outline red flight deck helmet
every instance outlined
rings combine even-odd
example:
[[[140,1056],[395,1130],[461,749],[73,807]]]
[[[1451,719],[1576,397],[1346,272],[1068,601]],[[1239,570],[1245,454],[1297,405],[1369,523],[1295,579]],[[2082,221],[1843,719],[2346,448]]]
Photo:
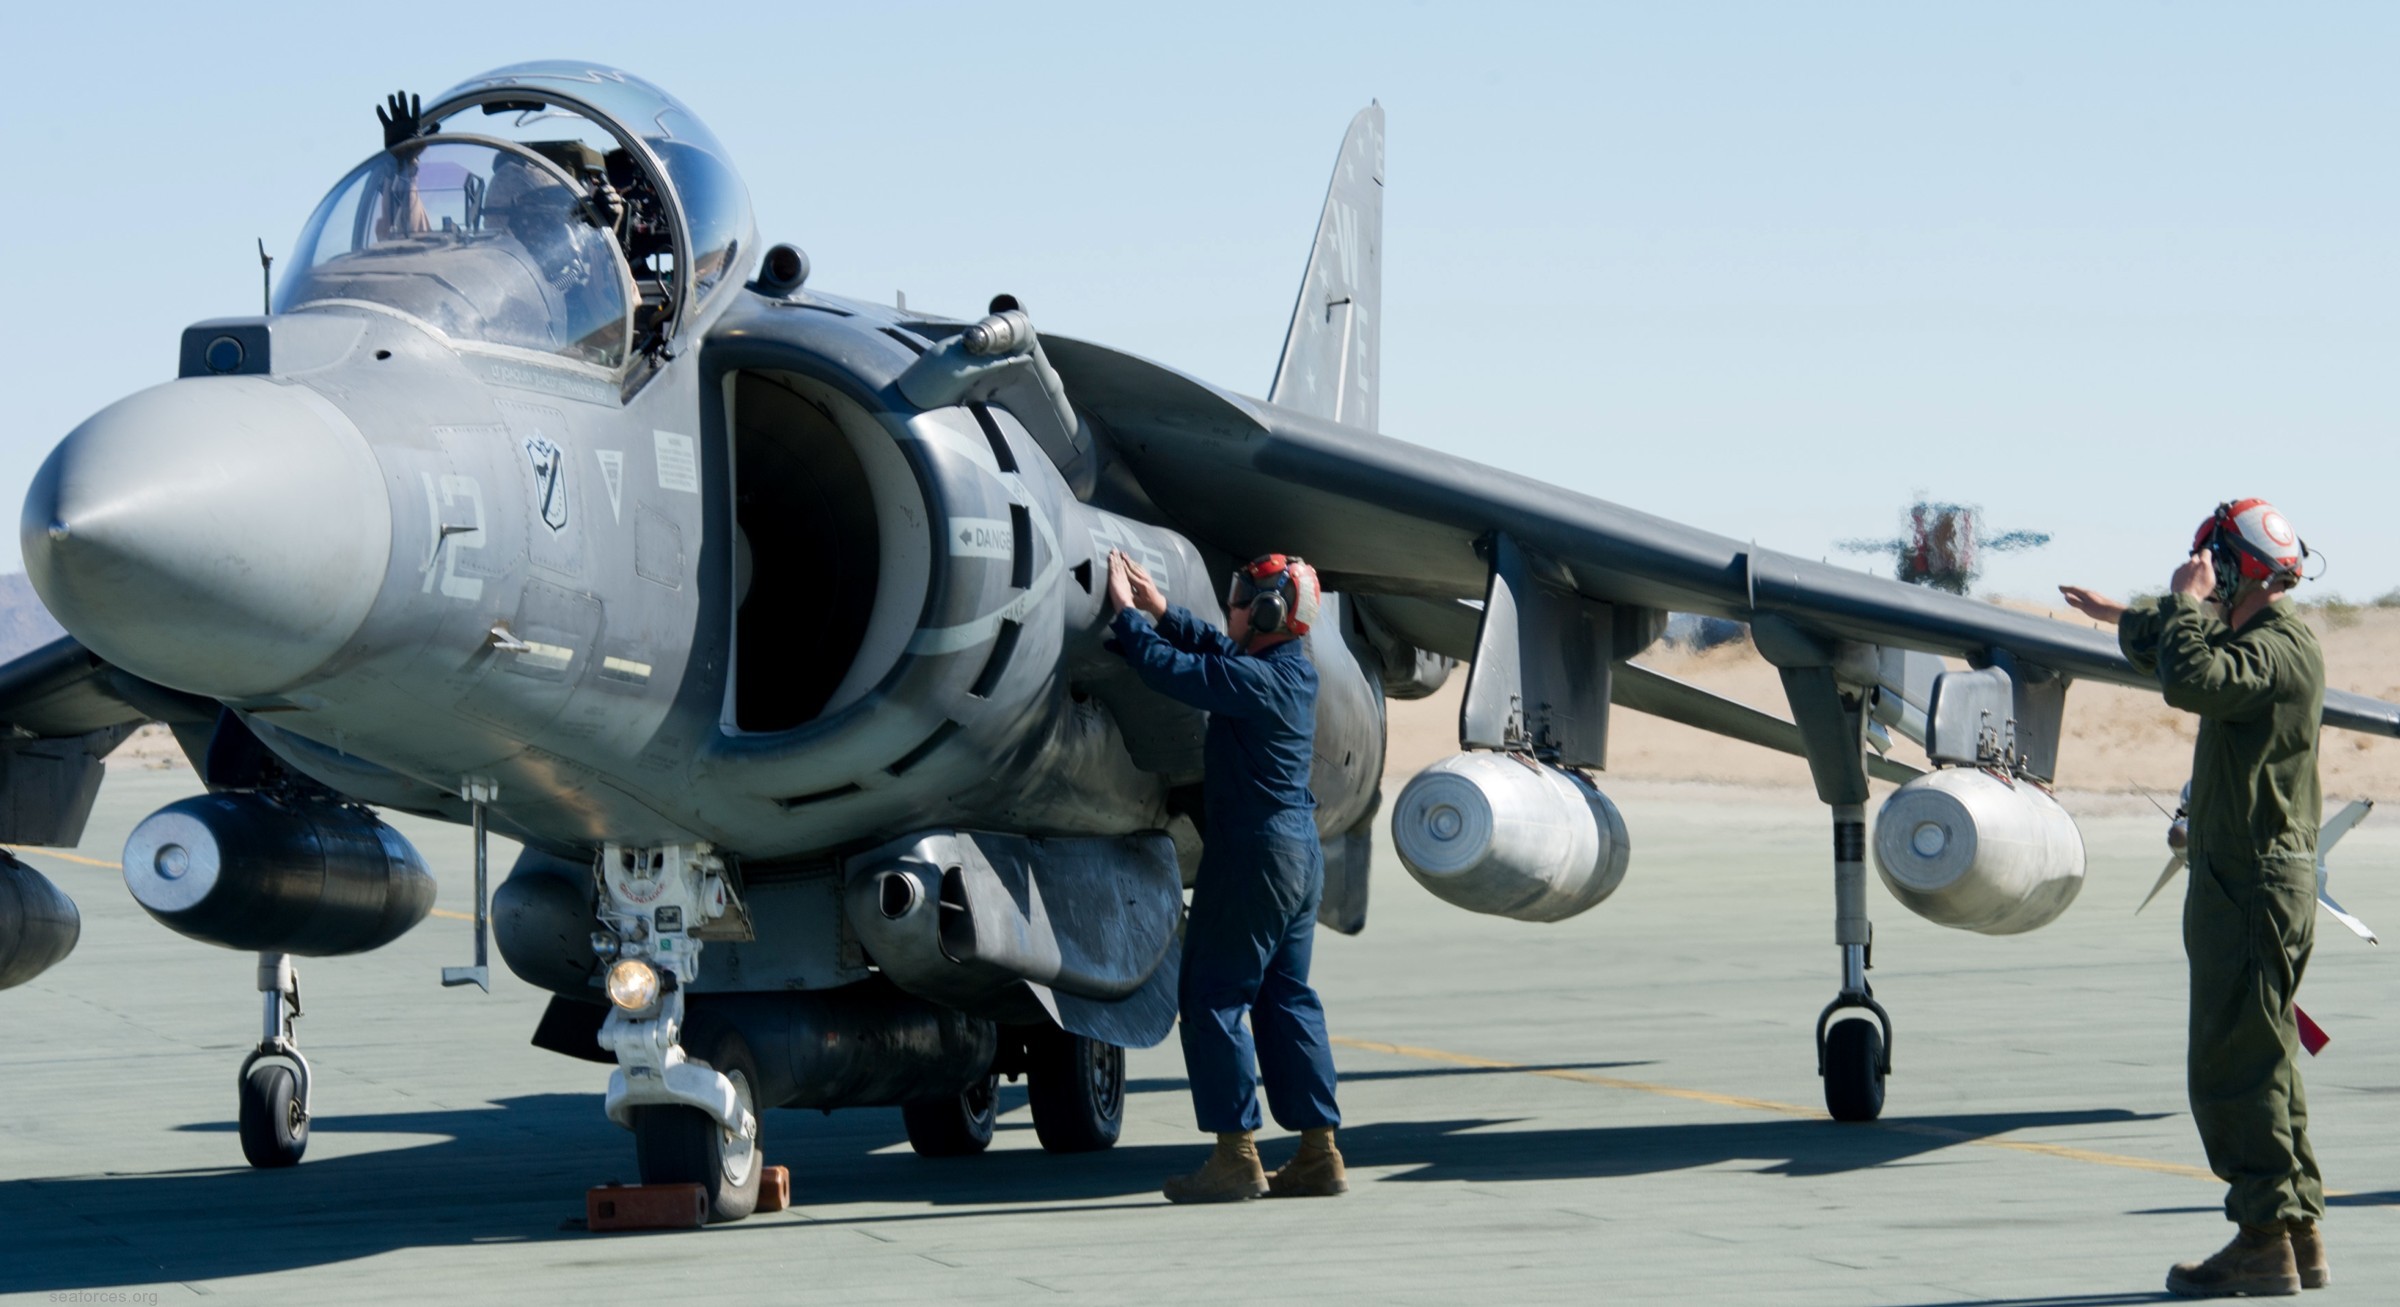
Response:
[[[1318,616],[1320,593],[1316,571],[1299,556],[1279,554],[1265,554],[1236,569],[1227,590],[1227,609],[1248,608],[1252,633],[1261,635],[1284,634],[1306,636]]]
[[[2193,540],[2192,552],[2208,554],[2217,570],[2219,600],[2229,602],[2240,581],[2279,581],[2285,589],[2299,580],[2310,551],[2281,513],[2267,500],[2253,498],[2223,503],[2199,527]]]

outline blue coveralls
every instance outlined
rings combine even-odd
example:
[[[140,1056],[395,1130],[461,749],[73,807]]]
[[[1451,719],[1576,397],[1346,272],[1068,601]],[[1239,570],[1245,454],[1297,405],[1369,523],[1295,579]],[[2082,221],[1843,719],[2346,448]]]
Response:
[[[1301,641],[1285,641],[1253,655],[1178,605],[1155,624],[1136,610],[1121,611],[1112,626],[1123,653],[1147,687],[1210,714],[1206,736],[1204,849],[1186,927],[1180,986],[1181,1037],[1199,1129],[1217,1134],[1256,1130],[1261,1122],[1256,1091],[1261,1078],[1276,1122],[1292,1131],[1339,1125],[1334,1072],[1321,1002],[1307,980],[1324,872],[1309,785],[1318,679]]]

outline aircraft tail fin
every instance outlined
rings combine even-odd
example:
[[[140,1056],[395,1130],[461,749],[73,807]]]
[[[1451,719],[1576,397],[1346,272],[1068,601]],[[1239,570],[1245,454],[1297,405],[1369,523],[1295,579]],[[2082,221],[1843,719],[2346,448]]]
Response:
[[[1269,398],[1272,403],[1314,416],[1369,430],[1377,428],[1380,339],[1380,259],[1384,157],[1384,112],[1373,102],[1353,119],[1338,157]]]

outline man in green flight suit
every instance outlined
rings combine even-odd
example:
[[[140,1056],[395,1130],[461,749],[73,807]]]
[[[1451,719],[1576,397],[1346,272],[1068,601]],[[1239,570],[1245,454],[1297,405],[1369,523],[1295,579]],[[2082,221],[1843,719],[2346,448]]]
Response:
[[[2280,513],[2261,499],[2222,504],[2202,527],[2163,599],[2129,607],[2077,587],[2060,588],[2072,607],[2120,627],[2120,646],[2137,668],[2157,674],[2167,703],[2201,717],[2193,758],[2184,936],[2190,971],[2188,1090],[2192,1113],[2213,1172],[2230,1185],[2225,1211],[2239,1228],[2234,1240],[2212,1258],[2171,1268],[2165,1287],[2183,1297],[2284,1296],[2331,1282],[2319,1223],[2324,1213],[2322,1177],[2308,1138],[2293,997],[2311,954],[2316,903],[2315,848],[2322,807],[2316,752],[2326,678],[2319,644],[2287,599],[2309,552]]]

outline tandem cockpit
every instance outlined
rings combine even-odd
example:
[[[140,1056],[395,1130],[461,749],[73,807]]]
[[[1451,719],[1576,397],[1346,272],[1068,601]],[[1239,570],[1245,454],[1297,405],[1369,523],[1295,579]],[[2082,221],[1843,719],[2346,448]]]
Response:
[[[347,304],[396,311],[440,331],[454,342],[534,351],[618,375],[669,352],[670,343],[714,316],[756,239],[746,190],[714,135],[673,96],[630,74],[582,63],[542,62],[509,66],[467,81],[419,110],[395,98],[386,128],[387,148],[344,176],[310,217],[273,298],[274,312]]]

